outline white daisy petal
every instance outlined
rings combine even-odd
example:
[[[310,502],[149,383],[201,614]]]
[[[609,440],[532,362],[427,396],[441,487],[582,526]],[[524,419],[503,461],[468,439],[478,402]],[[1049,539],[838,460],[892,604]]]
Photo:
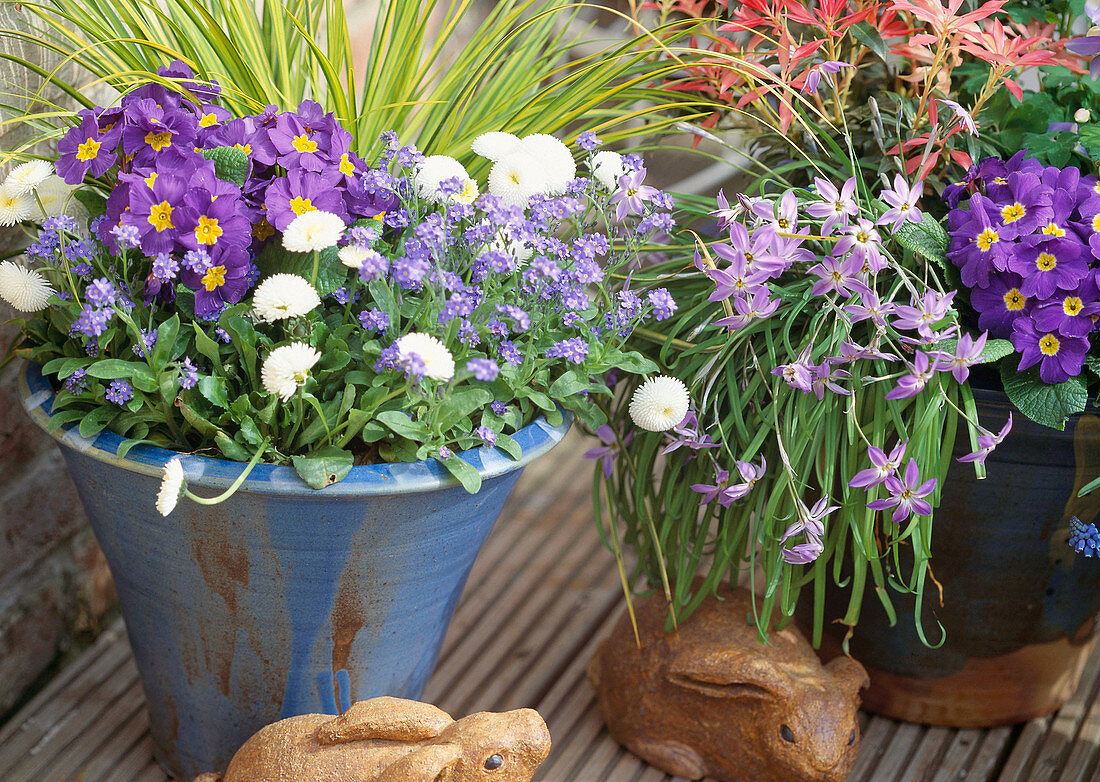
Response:
[[[496,162],[490,172],[488,182],[489,192],[501,198],[506,205],[526,207],[531,196],[547,192],[549,182],[545,168],[540,161],[525,152],[519,151],[507,155]]]
[[[648,431],[663,431],[673,428],[683,420],[689,409],[689,395],[685,384],[677,378],[666,376],[658,376],[648,380],[635,390],[629,406],[629,414],[636,425]]]
[[[165,464],[162,480],[155,503],[155,507],[162,516],[168,516],[175,508],[182,493],[185,483],[185,479],[180,459],[179,457],[174,457]]]
[[[46,307],[49,298],[54,292],[48,280],[38,271],[28,269],[12,261],[2,261],[0,265],[0,298],[7,302],[17,310],[28,313],[40,311]]]
[[[324,250],[336,245],[342,236],[345,228],[344,222],[338,215],[322,210],[312,210],[297,216],[284,231],[282,241],[284,248],[291,252],[308,252]]]
[[[496,131],[480,134],[471,145],[471,149],[475,154],[496,162],[506,155],[517,150],[520,144],[520,139],[513,134]]]
[[[69,199],[76,188],[65,183],[63,179],[55,175],[49,175],[35,190],[33,198],[34,202],[34,211],[37,216],[43,218],[50,218],[57,217],[69,210]]]
[[[8,189],[16,196],[29,194],[49,177],[54,174],[54,168],[52,164],[43,160],[33,160],[14,167],[4,181],[3,186]]]
[[[253,296],[253,306],[260,319],[269,322],[295,317],[300,317],[310,312],[321,304],[321,299],[311,284],[302,277],[294,274],[281,273],[270,276],[258,285]]]
[[[427,156],[419,165],[414,178],[418,193],[421,197],[438,203],[446,199],[464,203],[471,203],[476,199],[478,192],[477,183],[470,178],[465,168],[456,159],[443,155]],[[445,197],[440,189],[443,182],[451,179],[459,179],[463,184],[463,191]]]
[[[31,218],[36,210],[33,195],[27,194],[18,194],[4,184],[0,189],[0,226],[8,227]]]
[[[576,164],[572,154],[568,147],[558,139],[548,134],[534,134],[521,139],[520,150],[542,163],[546,176],[545,194],[559,195],[565,192],[568,184],[576,175]]]
[[[455,370],[455,363],[452,355],[443,343],[435,337],[421,332],[412,332],[401,337],[394,343],[403,359],[407,359],[412,354],[418,356],[425,365],[425,375],[433,380],[447,381],[453,378]]]
[[[625,174],[625,169],[622,156],[616,152],[605,150],[597,153],[593,156],[591,164],[591,173],[606,190],[613,191],[617,189],[619,178]]]
[[[298,388],[306,382],[310,371],[320,358],[320,353],[305,343],[297,342],[278,347],[271,351],[261,368],[261,379],[265,390],[280,397],[285,403],[295,394]]]

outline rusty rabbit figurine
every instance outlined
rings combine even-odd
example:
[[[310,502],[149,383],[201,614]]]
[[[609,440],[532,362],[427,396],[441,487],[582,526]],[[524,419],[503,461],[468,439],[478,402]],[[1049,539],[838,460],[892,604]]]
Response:
[[[629,617],[625,615],[593,658],[589,670],[607,726],[616,740],[636,755],[672,775],[694,779],[706,776],[725,782],[792,782],[805,781],[842,782],[855,761],[859,742],[857,715],[860,689],[869,684],[862,665],[842,655],[823,666],[808,642],[793,626],[769,634],[770,646],[760,645],[751,616],[751,594],[745,589],[722,591],[722,601],[710,597],[673,633],[663,632],[667,608],[662,594],[635,603],[642,648],[638,649]]]
[[[449,782],[528,782],[549,752],[550,737],[544,721],[535,710],[522,709],[501,713],[480,712],[456,721],[433,705],[390,697],[381,697],[355,703],[341,716],[314,714],[283,719],[258,731],[236,753],[224,775],[202,774],[195,782]]]

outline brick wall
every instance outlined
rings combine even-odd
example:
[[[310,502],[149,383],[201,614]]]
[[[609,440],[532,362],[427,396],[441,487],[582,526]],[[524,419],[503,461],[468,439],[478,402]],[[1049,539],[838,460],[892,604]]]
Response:
[[[87,644],[100,631],[116,600],[104,558],[96,545],[60,455],[52,440],[38,429],[24,413],[15,390],[15,379],[22,363],[17,359],[0,373],[0,719],[29,696],[43,678],[64,659]],[[0,229],[0,253],[6,255],[19,244],[22,231]],[[0,29],[20,24],[18,8],[0,4]],[[11,324],[0,326],[0,356],[4,356],[17,330]],[[13,69],[0,62],[0,84],[26,84]],[[0,149],[12,148],[17,130],[0,135]],[[15,314],[0,302],[0,324]],[[4,47],[17,48],[9,41],[3,41]],[[25,49],[19,54],[35,56]]]

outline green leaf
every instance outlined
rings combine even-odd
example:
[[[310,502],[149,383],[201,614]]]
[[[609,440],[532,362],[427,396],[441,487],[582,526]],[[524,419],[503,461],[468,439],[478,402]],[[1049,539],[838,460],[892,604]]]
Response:
[[[396,324],[399,319],[398,307],[389,286],[381,280],[371,280],[368,284],[368,290],[372,298],[379,309],[389,315],[391,324]]]
[[[926,213],[920,223],[905,222],[901,227],[894,232],[893,237],[898,243],[926,260],[932,261],[943,268],[947,267],[946,253],[949,245],[949,237],[938,221]]]
[[[631,351],[621,355],[621,357],[608,359],[612,366],[617,367],[623,371],[635,374],[651,374],[659,371],[658,365],[650,359],[643,356],[636,351]]]
[[[224,431],[218,430],[215,436],[215,441],[221,451],[228,459],[236,461],[246,462],[251,460],[253,454],[231,438]]]
[[[887,62],[887,49],[885,43],[882,38],[877,29],[864,20],[858,23],[849,27],[848,30],[854,38],[868,48],[883,62]]]
[[[508,435],[502,433],[498,433],[496,443],[496,447],[504,451],[513,459],[518,461],[522,456],[522,449],[516,441]]]
[[[436,417],[435,424],[438,431],[446,432],[466,416],[490,403],[493,399],[492,393],[484,388],[474,387],[458,391],[452,394],[439,405]]]
[[[225,381],[223,378],[215,376],[205,376],[200,379],[198,385],[199,391],[205,398],[218,407],[224,409],[228,409],[229,405],[228,395]]]
[[[234,147],[218,147],[202,150],[202,154],[209,160],[214,162],[216,176],[221,180],[233,183],[239,187],[243,187],[247,178],[249,167],[249,160],[247,154],[241,149]]]
[[[1001,339],[988,339],[981,355],[972,363],[979,364],[995,362],[1015,352],[1015,348],[1009,340]],[[950,339],[939,343],[936,349],[945,353],[954,354],[958,340]]]
[[[353,467],[353,456],[350,452],[334,446],[327,446],[313,452],[306,456],[295,456],[291,458],[297,472],[308,485],[315,489],[321,489],[343,479]]]
[[[80,435],[85,438],[92,438],[108,426],[117,414],[118,410],[111,407],[97,407],[86,415],[80,422],[78,430]]]
[[[198,351],[211,362],[212,368],[216,369],[221,363],[219,347],[218,343],[209,337],[204,330],[200,327],[198,323],[193,323],[195,334],[195,346]]]
[[[475,494],[481,489],[481,478],[477,469],[456,455],[446,459],[437,458],[437,462],[443,466],[451,475],[458,479],[466,491],[471,494]]]
[[[567,397],[587,389],[589,385],[588,378],[576,370],[570,370],[554,381],[549,390],[550,396],[560,399]]]
[[[221,433],[218,427],[203,417],[189,405],[178,398],[178,406],[185,420],[200,433],[203,437],[211,437]]]
[[[160,324],[157,330],[157,340],[151,358],[153,366],[158,369],[170,360],[172,356],[180,326],[180,320],[177,312],[172,317]]]
[[[256,259],[262,277],[280,273],[288,273],[300,276],[308,281],[312,280],[314,261],[314,253],[292,253],[285,250],[279,241],[270,241],[262,249]],[[317,278],[314,286],[321,297],[327,296],[346,282],[349,269],[339,261],[337,247],[331,247],[319,253]]]
[[[1083,411],[1087,403],[1087,387],[1080,377],[1071,377],[1067,381],[1056,384],[1047,384],[1040,379],[1037,366],[1023,371],[1016,370],[1012,359],[1001,362],[1001,379],[1009,399],[1021,413],[1041,425],[1064,431],[1066,419],[1070,416]]]
[[[147,364],[127,361],[120,359],[104,359],[94,363],[87,368],[87,375],[99,379],[128,379],[140,375],[147,376],[151,381],[153,377]]]
[[[90,215],[101,215],[105,213],[107,200],[102,194],[97,191],[89,189],[79,189],[73,195],[75,199],[87,209]]]
[[[426,425],[422,422],[414,422],[404,411],[388,410],[378,414],[375,419],[400,436],[419,442],[423,442],[428,439],[430,435]]]

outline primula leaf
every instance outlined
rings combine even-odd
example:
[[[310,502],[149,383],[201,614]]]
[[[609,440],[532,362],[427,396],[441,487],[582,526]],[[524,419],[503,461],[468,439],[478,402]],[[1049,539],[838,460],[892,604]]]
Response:
[[[477,469],[456,455],[446,459],[436,459],[453,477],[457,478],[468,493],[475,494],[481,489],[481,478]]]
[[[295,469],[305,482],[314,489],[321,489],[345,478],[353,466],[353,456],[350,452],[334,446],[327,446],[313,452],[306,456],[294,456],[292,459]]]
[[[1040,379],[1037,366],[1020,372],[1015,369],[1015,360],[1011,358],[1001,362],[1001,374],[1002,382],[1009,399],[1021,413],[1041,425],[1064,431],[1066,419],[1070,416],[1083,411],[1087,403],[1087,387],[1080,377],[1072,377],[1059,384],[1046,384]]]
[[[988,339],[982,353],[973,363],[978,364],[993,363],[1015,352],[1015,348],[1009,340],[1001,339]],[[936,346],[936,350],[953,355],[957,345],[957,340],[952,339],[943,341]]]
[[[493,394],[484,388],[474,387],[454,392],[440,404],[435,421],[436,427],[439,431],[446,432],[463,418],[493,401]]]
[[[920,223],[905,222],[893,235],[894,239],[902,246],[912,251],[917,255],[938,265],[943,268],[947,267],[946,254],[949,243],[949,237],[937,220],[926,213]]]
[[[215,148],[202,150],[202,154],[209,160],[214,162],[216,176],[221,180],[233,183],[239,187],[243,187],[248,176],[249,162],[247,154],[241,149],[234,147],[217,147]]]
[[[314,261],[313,253],[293,253],[286,251],[277,239],[267,243],[258,254],[256,261],[263,277],[279,273],[288,273],[300,276],[308,281],[312,281]],[[336,246],[319,252],[317,278],[314,286],[320,296],[326,297],[346,282],[349,269],[339,261]]]

